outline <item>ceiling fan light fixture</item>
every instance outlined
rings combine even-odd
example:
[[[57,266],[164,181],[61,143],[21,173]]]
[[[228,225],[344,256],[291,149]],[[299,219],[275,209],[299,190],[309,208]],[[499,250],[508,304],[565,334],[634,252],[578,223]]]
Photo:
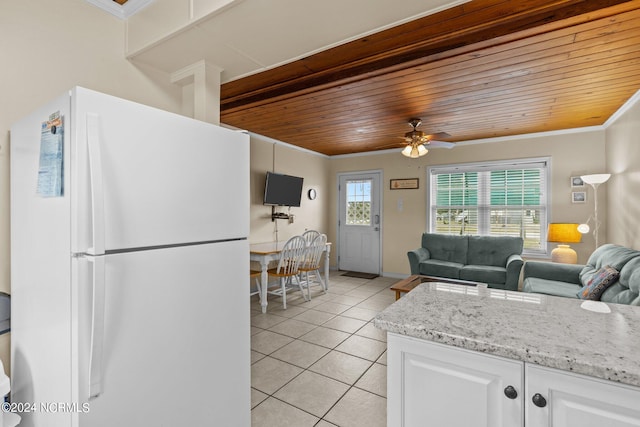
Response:
[[[412,147],[411,145],[408,145],[401,151],[402,155],[403,155],[407,157],[411,157]]]
[[[436,134],[427,134],[424,132],[416,129],[421,123],[420,118],[413,118],[409,120],[409,124],[413,129],[412,131],[405,133],[404,138],[407,145],[401,152],[405,157],[415,158],[422,157],[428,153],[427,145],[441,147],[451,148],[454,143],[433,140],[434,137],[450,137],[450,135],[445,132],[440,132]]]
[[[409,142],[420,142],[424,143],[427,139],[425,133],[422,131],[415,130],[410,132],[405,133],[405,139]]]
[[[417,158],[425,155],[428,153],[428,149],[422,144],[413,143],[406,146],[401,152],[404,156],[411,158]]]

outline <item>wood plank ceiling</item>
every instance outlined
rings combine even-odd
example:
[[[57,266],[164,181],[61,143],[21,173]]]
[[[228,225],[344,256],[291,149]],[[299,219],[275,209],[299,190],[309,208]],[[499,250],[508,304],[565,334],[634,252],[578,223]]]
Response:
[[[401,135],[410,130],[407,121],[418,116],[424,122],[419,129],[428,133],[447,132],[452,136],[443,140],[452,142],[601,125],[640,88],[640,1],[592,0],[484,0],[470,2],[334,48],[274,69],[227,83],[222,86],[221,122],[327,155],[367,152],[404,146]]]

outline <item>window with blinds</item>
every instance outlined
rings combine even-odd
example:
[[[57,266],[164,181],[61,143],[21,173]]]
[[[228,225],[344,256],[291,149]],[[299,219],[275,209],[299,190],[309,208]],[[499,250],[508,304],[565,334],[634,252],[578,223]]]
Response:
[[[548,159],[529,159],[506,162],[459,165],[428,168],[429,210],[429,222],[428,229],[432,232],[445,234],[496,235],[521,236],[524,240],[524,252],[530,254],[546,254]]]

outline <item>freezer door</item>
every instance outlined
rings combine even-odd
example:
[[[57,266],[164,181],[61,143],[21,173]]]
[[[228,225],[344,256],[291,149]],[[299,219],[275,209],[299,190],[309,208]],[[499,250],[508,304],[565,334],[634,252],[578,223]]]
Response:
[[[250,426],[250,348],[248,279],[245,273],[249,267],[247,241],[221,243],[160,249],[104,256],[104,320],[96,320],[90,304],[94,301],[92,280],[95,263],[85,257],[76,259],[78,273],[83,276],[74,278],[74,294],[79,296],[73,351],[77,368],[74,394],[79,400],[73,424],[80,427],[195,426]],[[102,336],[102,354],[99,369],[100,394],[83,407],[92,370],[91,361],[92,337]],[[95,333],[87,325],[97,325],[103,329]]]
[[[147,247],[245,237],[249,235],[249,136],[245,133],[232,130],[81,88],[74,88],[72,99],[72,110],[76,125],[72,141],[72,248],[73,252],[100,254],[103,246],[105,251]]]

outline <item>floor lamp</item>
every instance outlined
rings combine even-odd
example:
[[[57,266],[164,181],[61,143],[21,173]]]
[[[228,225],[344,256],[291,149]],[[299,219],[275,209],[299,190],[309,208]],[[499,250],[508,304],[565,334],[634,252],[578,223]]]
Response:
[[[581,176],[583,182],[592,186],[594,191],[594,229],[593,233],[595,240],[595,246],[596,250],[599,246],[598,235],[600,224],[598,217],[598,209],[597,192],[599,185],[604,183],[610,178],[611,174],[593,174],[589,175],[585,175]],[[584,234],[588,232],[589,228],[588,224],[580,224],[577,230]]]

